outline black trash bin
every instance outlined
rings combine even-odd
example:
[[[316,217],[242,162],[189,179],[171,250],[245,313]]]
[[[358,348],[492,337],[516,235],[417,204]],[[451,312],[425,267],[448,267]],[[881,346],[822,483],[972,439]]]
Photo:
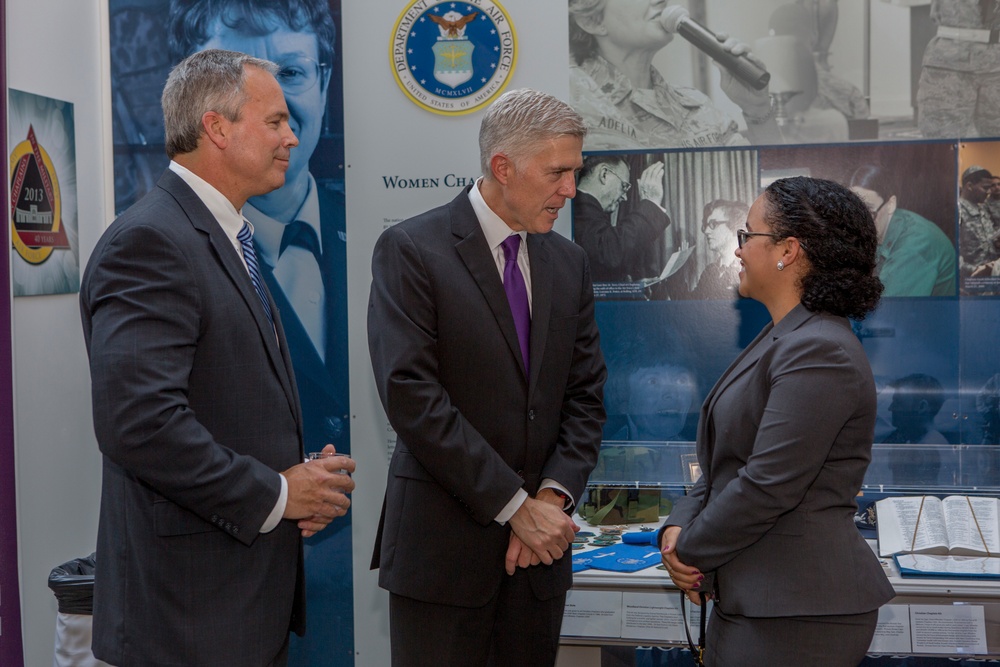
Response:
[[[111,667],[106,663],[95,658],[91,650],[95,554],[88,557],[75,559],[52,569],[48,579],[48,585],[55,595],[58,605],[58,611],[55,638],[53,667]]]

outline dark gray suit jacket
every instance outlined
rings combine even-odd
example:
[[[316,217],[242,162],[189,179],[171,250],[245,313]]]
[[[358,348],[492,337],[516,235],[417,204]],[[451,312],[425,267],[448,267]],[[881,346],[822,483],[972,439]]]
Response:
[[[525,375],[516,330],[496,264],[465,189],[450,203],[385,230],[375,248],[368,323],[369,345],[379,394],[398,439],[390,465],[384,508],[372,565],[380,568],[379,584],[396,594],[433,603],[470,607],[485,605],[501,583],[510,529],[493,520],[521,487],[533,495],[545,477],[561,483],[577,500],[596,461],[604,418],[602,394],[606,373],[594,316],[594,298],[585,254],[579,246],[555,233],[527,235],[532,287],[531,377]],[[529,574],[536,597],[547,600],[566,591],[571,586],[571,559],[568,554],[551,566],[535,566]]]
[[[876,389],[868,361],[846,318],[810,313],[800,304],[775,326],[768,325],[722,376],[707,397],[701,412],[696,450],[704,474],[690,495],[679,500],[665,523],[683,526],[676,549],[681,561],[714,574],[719,606],[724,612],[754,617],[855,614],[875,610],[895,595],[877,559],[854,525],[855,499],[870,461],[876,411]]]
[[[154,189],[116,220],[101,237],[87,266],[80,294],[84,333],[90,357],[95,431],[104,459],[94,603],[94,654],[117,666],[265,665],[279,651],[290,629],[299,632],[305,627],[301,539],[295,522],[283,521],[267,535],[258,532],[280,494],[280,471],[302,461],[301,418],[288,349],[275,305],[275,329],[270,325],[237,251],[201,200],[177,175],[167,170]]]

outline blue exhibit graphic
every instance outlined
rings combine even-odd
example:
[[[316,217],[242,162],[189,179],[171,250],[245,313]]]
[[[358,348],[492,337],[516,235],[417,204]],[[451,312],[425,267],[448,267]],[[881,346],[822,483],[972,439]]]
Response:
[[[851,187],[870,206],[880,241],[877,269],[887,289],[876,311],[852,326],[870,360],[879,393],[872,462],[865,480],[866,490],[892,484],[905,488],[1000,487],[1000,354],[990,340],[1000,323],[1000,300],[981,296],[960,296],[956,287],[959,269],[956,259],[959,230],[955,188],[958,148],[956,142],[912,142],[892,144],[772,147],[757,151],[752,163],[761,188],[778,177],[801,175],[832,179]],[[619,295],[597,299],[596,314],[609,373],[605,396],[608,418],[604,433],[606,448],[592,482],[612,479],[607,470],[626,444],[634,448],[629,480],[650,477],[667,484],[687,482],[681,452],[692,451],[701,403],[727,366],[771,319],[760,303],[737,295],[740,268],[735,244],[717,243],[726,255],[738,259],[723,289],[707,295],[676,290],[659,299],[647,292],[631,300]],[[669,227],[655,239],[663,257],[684,229],[694,246],[713,247],[713,234],[732,233],[745,226],[746,209],[725,224],[714,224],[718,208],[704,196],[695,199],[700,206],[680,206],[689,194],[681,190],[656,202],[672,213]],[[668,191],[676,170],[693,175],[698,153],[716,167],[730,163],[728,152],[692,151],[654,154],[591,154],[585,163],[579,190],[586,193],[588,166],[600,162],[609,173],[642,172],[653,159],[668,164],[663,178]],[[635,219],[622,216],[607,234],[627,240]],[[648,443],[669,443],[653,464],[639,457]],[[610,178],[602,205],[624,197],[618,179]],[[653,466],[655,474],[645,476],[639,462]],[[754,200],[742,193],[743,205]],[[992,198],[981,205],[988,213]]]
[[[75,292],[79,290],[80,279],[77,212],[75,136],[73,104],[13,89],[9,93],[9,130],[10,208],[13,292],[16,297]]]
[[[109,0],[110,39],[116,214],[120,214],[153,187],[167,165],[160,98],[169,69],[182,58],[204,48],[225,48],[267,58],[279,64],[278,76],[290,114],[289,123],[300,142],[292,154],[284,188],[249,200],[242,210],[258,232],[253,238],[263,277],[278,307],[287,337],[302,406],[305,451],[319,451],[329,442],[341,453],[350,453],[344,166],[341,0],[218,0],[210,3],[182,0]],[[305,637],[291,637],[289,664],[346,667],[354,664],[354,623],[351,512],[305,542],[307,629]],[[296,246],[291,233],[288,244],[280,244],[284,231],[302,227],[301,222],[317,233],[319,251]]]

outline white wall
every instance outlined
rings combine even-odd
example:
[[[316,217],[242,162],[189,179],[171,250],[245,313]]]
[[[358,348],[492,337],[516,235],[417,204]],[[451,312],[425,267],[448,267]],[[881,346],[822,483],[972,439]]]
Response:
[[[56,612],[55,598],[46,585],[52,567],[92,552],[95,547],[100,484],[100,461],[90,418],[89,377],[76,294],[15,298],[13,305],[13,334],[16,456],[21,600],[25,666],[51,665]],[[105,39],[101,27],[107,4],[101,0],[6,0],[7,78],[11,88],[72,102],[75,113],[80,252],[81,267],[85,263],[112,209],[106,197],[110,143],[105,146],[110,120],[102,78]]]

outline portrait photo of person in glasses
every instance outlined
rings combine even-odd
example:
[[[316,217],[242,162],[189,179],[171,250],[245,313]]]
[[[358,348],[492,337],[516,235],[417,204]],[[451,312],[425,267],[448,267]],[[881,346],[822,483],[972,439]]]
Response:
[[[578,176],[577,193],[573,201],[573,237],[577,244],[584,248],[589,258],[592,278],[594,282],[630,282],[658,274],[660,267],[649,268],[644,260],[651,246],[658,242],[662,244],[662,236],[670,221],[664,207],[664,162],[657,161],[644,168],[633,189],[629,164],[622,155],[588,155]],[[630,198],[635,198],[635,203],[624,205]]]
[[[705,267],[689,297],[697,299],[734,299],[737,295],[736,291],[739,279],[740,261],[735,252],[737,245],[737,230],[745,224],[749,208],[744,202],[721,199],[716,199],[705,205],[702,222],[702,232],[711,260]]]

